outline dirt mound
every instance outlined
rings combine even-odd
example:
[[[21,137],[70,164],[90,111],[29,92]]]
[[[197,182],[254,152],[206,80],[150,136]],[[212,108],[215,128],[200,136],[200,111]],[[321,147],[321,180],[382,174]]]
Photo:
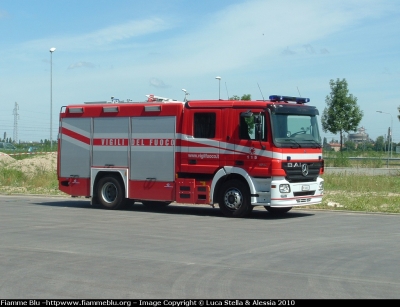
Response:
[[[7,154],[3,153],[0,153],[0,165],[3,164],[7,165],[15,161],[12,157]]]
[[[20,170],[26,174],[33,174],[39,172],[56,171],[57,159],[57,153],[49,153],[42,155],[32,155],[31,157],[21,160],[16,160],[9,156],[3,160],[0,160],[5,164],[7,168],[11,168]]]

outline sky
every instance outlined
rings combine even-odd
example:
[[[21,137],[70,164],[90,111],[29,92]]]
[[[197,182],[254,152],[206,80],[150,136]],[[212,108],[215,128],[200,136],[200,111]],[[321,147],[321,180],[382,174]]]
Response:
[[[57,139],[59,111],[63,106],[91,101],[109,101],[113,97],[123,100],[144,101],[149,94],[180,100],[184,99],[183,89],[187,90],[189,99],[226,99],[235,95],[251,94],[252,99],[259,100],[274,94],[308,97],[311,105],[317,106],[321,115],[326,105],[325,98],[330,92],[329,80],[346,79],[350,93],[357,98],[357,103],[364,114],[360,125],[373,140],[388,133],[388,127],[393,126],[393,142],[400,143],[400,123],[397,117],[400,103],[400,1],[386,0],[204,0],[34,0],[0,0],[0,139],[5,135],[22,142],[50,139],[50,125],[53,141]],[[327,138],[328,142],[339,137],[323,130],[320,124],[322,136]]]

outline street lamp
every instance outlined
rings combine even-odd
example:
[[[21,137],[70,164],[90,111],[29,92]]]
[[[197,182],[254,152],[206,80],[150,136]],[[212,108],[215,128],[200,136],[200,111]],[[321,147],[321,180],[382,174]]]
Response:
[[[215,79],[219,80],[219,101],[220,99],[220,85],[221,77],[219,76],[218,75]]]
[[[185,93],[184,102],[187,102],[187,95],[189,95],[189,94],[186,89],[182,89],[183,92]]]
[[[393,125],[393,121],[392,114],[386,112],[380,111],[376,111],[376,112],[384,114],[387,114],[391,116],[391,122],[389,138],[390,144],[389,149],[390,147],[390,158],[392,158],[392,141]]]
[[[53,144],[52,137],[52,53],[57,49],[53,47],[49,49],[50,53],[50,141],[51,145],[50,149],[52,150],[52,142]]]

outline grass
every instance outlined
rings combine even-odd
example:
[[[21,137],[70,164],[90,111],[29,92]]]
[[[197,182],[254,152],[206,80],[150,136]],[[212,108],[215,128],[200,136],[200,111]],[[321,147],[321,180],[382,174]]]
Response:
[[[30,174],[25,173],[20,170],[12,168],[8,168],[4,163],[0,163],[0,193],[9,194],[21,193],[32,194],[61,195],[66,195],[58,190],[58,185],[57,174],[54,172],[46,171],[43,167],[33,166],[33,172],[29,173]]]
[[[325,174],[325,191],[322,205],[310,207],[313,208],[372,212],[400,213],[400,176],[367,176],[351,174]],[[376,152],[328,152],[324,154],[325,167],[365,168],[394,168],[400,171],[399,164],[400,160],[392,159],[388,160],[388,153]],[[399,158],[399,154],[393,153],[393,158]]]
[[[400,213],[400,176],[367,176],[352,174],[324,174],[323,177],[325,181],[325,190],[322,204],[313,206],[308,206],[307,208],[371,212]],[[48,171],[40,167],[35,167],[32,173],[26,174],[17,169],[10,169],[0,162],[0,193],[7,194],[23,193],[32,194],[55,195],[66,195],[59,191],[57,177],[56,173]],[[366,160],[362,163],[373,163],[368,167],[373,167],[374,163]],[[348,163],[344,159],[340,162]],[[339,155],[338,159],[343,159]],[[375,157],[370,157],[372,161]]]
[[[400,176],[372,176],[333,174],[325,174],[323,177],[325,181],[325,189],[323,201],[321,205],[313,206],[309,208],[327,209],[372,212],[400,213]]]

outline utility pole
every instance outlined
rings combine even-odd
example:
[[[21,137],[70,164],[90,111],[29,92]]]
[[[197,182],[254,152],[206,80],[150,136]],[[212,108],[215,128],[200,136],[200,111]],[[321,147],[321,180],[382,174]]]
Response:
[[[390,158],[392,158],[392,149],[393,151],[392,145],[393,147],[392,143],[393,123],[393,118],[391,113],[389,113],[381,111],[375,111],[382,114],[385,114],[390,115],[391,119],[391,124],[388,130],[388,140],[389,144],[388,147],[390,151]]]
[[[221,99],[220,96],[220,84],[221,78],[222,77],[218,76],[214,78],[217,79],[219,82],[219,101]]]
[[[50,150],[52,150],[53,141],[52,138],[52,65],[52,53],[57,49],[53,47],[49,49],[50,53]]]
[[[18,123],[19,115],[18,113],[19,107],[17,102],[15,102],[15,106],[13,110],[14,120],[14,126],[13,137],[14,143],[18,143]]]

